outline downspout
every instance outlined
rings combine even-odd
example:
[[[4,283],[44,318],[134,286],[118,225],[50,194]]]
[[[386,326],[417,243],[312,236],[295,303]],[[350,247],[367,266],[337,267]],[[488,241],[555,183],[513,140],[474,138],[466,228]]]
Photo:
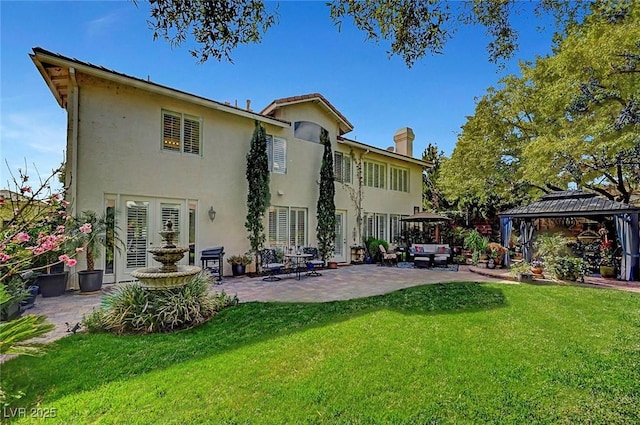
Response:
[[[78,96],[79,87],[77,83],[75,68],[70,67],[69,70],[70,80],[72,87],[72,105],[73,115],[71,118],[71,165],[71,174],[70,197],[72,201],[72,212],[75,214],[77,206],[77,167],[78,157],[77,153],[78,143],[78,117],[79,95]]]
[[[79,97],[78,93],[79,87],[77,82],[75,68],[71,67],[69,69],[70,82],[72,87],[72,107],[73,115],[71,118],[71,134],[66,137],[71,137],[70,143],[72,152],[71,153],[71,168],[70,175],[71,180],[70,187],[70,194],[72,215],[76,216],[77,206],[77,167],[78,157],[77,153],[78,143],[78,115]],[[79,289],[78,281],[76,273],[69,273],[69,286],[75,289]],[[67,104],[67,111],[69,114],[68,106]]]

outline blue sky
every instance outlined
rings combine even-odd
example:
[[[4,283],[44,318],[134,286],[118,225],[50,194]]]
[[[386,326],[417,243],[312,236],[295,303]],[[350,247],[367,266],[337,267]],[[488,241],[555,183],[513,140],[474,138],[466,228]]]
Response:
[[[200,65],[188,52],[188,45],[173,48],[163,40],[154,41],[147,25],[148,5],[140,0],[137,7],[130,1],[75,2],[59,1],[40,2],[0,1],[1,46],[0,59],[1,100],[0,131],[2,166],[0,187],[5,187],[8,177],[5,159],[12,169],[34,164],[43,176],[62,162],[66,136],[66,112],[59,107],[27,54],[36,46],[137,77],[219,101],[237,102],[240,107],[251,98],[253,110],[260,110],[276,98],[316,92],[320,92],[351,121],[355,128],[347,137],[382,148],[393,145],[392,137],[397,129],[408,126],[415,131],[414,156],[419,157],[428,143],[434,143],[449,156],[453,150],[460,128],[474,111],[475,100],[508,72],[518,72],[517,60],[532,60],[551,51],[552,26],[547,22],[547,31],[536,30],[542,23],[530,12],[515,17],[516,28],[520,30],[520,51],[504,70],[488,62],[485,48],[487,41],[482,27],[461,29],[447,45],[442,55],[424,57],[409,70],[399,57],[387,58],[387,45],[364,40],[366,36],[345,22],[340,33],[329,19],[324,1],[302,2],[281,2],[279,7],[280,23],[269,30],[261,44],[242,46],[232,53],[234,64],[212,60]]]

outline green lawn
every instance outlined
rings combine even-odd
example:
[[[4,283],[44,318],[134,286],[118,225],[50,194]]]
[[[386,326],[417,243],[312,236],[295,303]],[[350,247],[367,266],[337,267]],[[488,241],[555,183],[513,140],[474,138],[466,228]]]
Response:
[[[249,303],[227,310],[200,328],[169,335],[130,336],[96,335],[75,335],[56,342],[45,357],[15,359],[2,366],[2,379],[7,386],[27,392],[20,404],[56,409],[56,423],[123,423],[334,424],[582,423],[623,424],[640,423],[640,294],[579,287],[456,283],[418,287],[366,299],[318,304]]]

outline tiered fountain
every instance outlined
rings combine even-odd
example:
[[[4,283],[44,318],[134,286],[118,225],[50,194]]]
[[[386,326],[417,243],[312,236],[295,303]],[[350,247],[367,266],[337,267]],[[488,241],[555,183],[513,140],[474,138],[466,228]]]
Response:
[[[149,267],[137,269],[131,272],[131,276],[139,280],[141,286],[151,290],[158,290],[175,288],[186,285],[197,273],[201,271],[201,267],[191,266],[176,265],[177,262],[181,260],[189,248],[176,246],[173,242],[174,238],[179,235],[179,231],[173,230],[173,223],[169,219],[166,223],[163,231],[159,232],[164,242],[163,247],[149,249],[148,251],[153,254],[153,259],[163,264],[162,267]]]

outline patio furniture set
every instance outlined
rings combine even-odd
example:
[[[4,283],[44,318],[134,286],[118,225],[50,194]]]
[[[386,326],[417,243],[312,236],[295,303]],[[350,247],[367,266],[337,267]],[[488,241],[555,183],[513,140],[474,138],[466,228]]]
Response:
[[[409,247],[409,260],[413,262],[414,267],[419,268],[426,268],[436,266],[446,266],[453,262],[452,249],[447,244],[414,244]],[[381,256],[381,265],[392,266],[397,266],[399,254],[397,252],[391,253],[387,252],[383,245],[379,245]]]
[[[300,280],[303,274],[306,276],[322,276],[317,270],[325,265],[323,260],[319,259],[319,254],[317,248],[313,247],[303,247],[285,254],[280,257],[275,249],[271,248],[262,249],[259,253],[262,271],[267,273],[267,276],[262,279],[265,281],[276,281],[281,280],[280,274],[294,274],[296,279]]]

